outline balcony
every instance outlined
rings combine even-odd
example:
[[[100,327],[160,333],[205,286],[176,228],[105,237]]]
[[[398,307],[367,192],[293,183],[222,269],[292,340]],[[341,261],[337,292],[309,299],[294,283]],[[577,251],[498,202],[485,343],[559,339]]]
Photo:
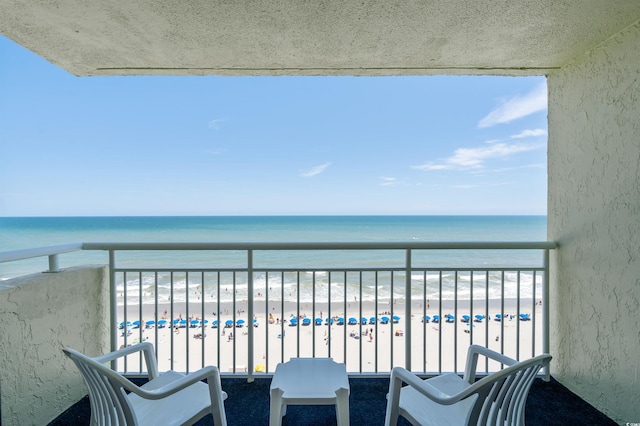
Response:
[[[155,344],[161,370],[193,371],[205,365],[218,365],[228,388],[238,389],[235,403],[228,402],[231,417],[245,415],[246,410],[232,411],[258,398],[263,399],[276,364],[292,357],[331,357],[346,364],[353,386],[352,399],[368,395],[367,411],[384,411],[384,396],[391,367],[401,365],[425,376],[463,369],[467,346],[472,343],[482,344],[518,359],[548,352],[548,297],[549,251],[555,249],[554,242],[526,243],[336,243],[186,244],[86,243],[0,254],[0,261],[49,257],[49,273],[19,278],[6,283],[20,287],[19,296],[66,308],[54,311],[39,304],[38,312],[21,312],[19,303],[14,314],[21,318],[14,327],[24,329],[25,353],[38,346],[36,359],[14,361],[17,368],[6,373],[16,382],[45,359],[68,364],[58,349],[69,345],[93,354],[148,340]],[[506,265],[501,261],[481,266],[440,263],[442,254],[449,251],[486,253],[486,258],[528,259]],[[60,257],[73,252],[102,251],[109,266],[85,267],[60,270]],[[72,367],[67,365],[58,379],[75,389],[59,401],[58,414],[82,397],[85,389]],[[528,410],[533,413],[544,411],[545,392],[571,393],[553,381],[536,385],[539,407]],[[115,368],[134,377],[145,370],[140,358],[131,357]],[[57,420],[64,422],[88,406],[85,399]],[[356,264],[363,258],[375,258],[376,266]],[[59,395],[59,390],[25,390],[25,394],[42,392]],[[485,372],[495,371],[500,366],[485,365]],[[15,297],[8,288],[7,307]]]

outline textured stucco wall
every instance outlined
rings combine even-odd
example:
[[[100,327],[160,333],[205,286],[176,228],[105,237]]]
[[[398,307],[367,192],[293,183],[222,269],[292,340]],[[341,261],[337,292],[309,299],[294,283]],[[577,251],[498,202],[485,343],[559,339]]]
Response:
[[[553,356],[552,373],[559,381],[618,422],[640,422],[640,382],[638,376],[640,355],[640,22],[637,22],[549,77],[549,211],[548,216],[549,238],[558,241],[560,246],[554,258],[551,297],[551,347]]]
[[[109,310],[108,285],[108,275],[106,267],[85,267],[66,270],[58,273],[45,273],[26,276],[2,282],[0,293],[0,361],[1,425],[46,425],[88,392],[75,366],[61,351],[62,347],[68,346],[93,355],[106,352],[109,346],[108,317]]]

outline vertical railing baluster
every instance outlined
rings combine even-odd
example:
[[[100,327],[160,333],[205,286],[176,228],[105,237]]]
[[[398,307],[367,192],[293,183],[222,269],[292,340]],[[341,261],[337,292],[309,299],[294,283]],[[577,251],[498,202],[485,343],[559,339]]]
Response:
[[[206,295],[205,286],[205,272],[201,270],[200,289],[201,311],[200,319],[201,341],[201,364],[199,368],[203,368],[205,365],[205,330],[206,326],[205,321],[205,299]]]
[[[296,325],[295,329],[296,331],[296,356],[300,358],[300,334],[301,328],[300,297],[300,271],[296,271]]]
[[[457,331],[458,317],[458,298],[459,272],[456,268],[454,278],[454,322],[453,326],[454,330],[453,334],[454,338],[454,354],[453,358],[454,360],[454,364],[453,371],[457,373],[458,371],[458,352],[457,348],[458,344],[458,335]]]
[[[139,305],[138,313],[139,311],[138,319],[139,323],[138,336],[139,342],[143,342],[143,331],[144,325],[142,308],[143,306],[143,295],[142,288],[143,284],[142,279],[142,273],[143,272],[139,271],[138,276],[138,291],[139,289],[138,298],[138,307]],[[143,356],[141,352],[139,355],[139,371],[142,372],[143,370],[142,365],[143,367]]]
[[[543,330],[542,343],[543,347],[542,349],[543,353],[549,353],[549,250],[545,249],[543,253],[544,277],[542,291],[542,316]],[[548,364],[545,370],[545,380],[550,381],[550,368]]]
[[[174,318],[175,320],[174,304],[175,300],[174,295],[174,271],[171,271],[170,276],[170,319],[169,323],[170,329],[170,369],[173,370],[174,368]]]
[[[110,295],[109,299],[110,303],[110,343],[111,351],[115,351],[118,347],[118,318],[117,295],[115,269],[116,268],[115,261],[115,254],[114,250],[109,250],[108,254],[109,256],[109,275]],[[111,362],[111,369],[117,370],[118,368],[116,359]],[[126,313],[126,306],[123,305],[124,308]]]
[[[378,303],[379,283],[379,272],[377,269],[375,272],[374,285],[375,283],[374,290],[375,288],[374,309],[373,315],[375,318],[375,328],[372,330],[375,330],[374,355],[374,370],[377,374],[378,370],[378,326],[379,322],[378,311],[379,307]]]
[[[189,335],[189,331],[191,318],[190,314],[189,291],[189,278],[190,276],[189,271],[185,271],[185,313],[186,329],[184,335],[185,343],[186,365],[186,371],[189,372],[190,348]],[[182,318],[179,325],[180,328],[182,322]]]
[[[343,311],[344,315],[343,328],[343,361],[346,365],[347,361],[347,330],[348,312],[347,308],[348,304],[347,283],[347,272],[343,270],[343,285],[344,289],[343,302]]]
[[[443,282],[442,269],[439,272],[439,289],[438,294],[439,302],[438,300],[439,311],[438,316],[439,314],[438,328],[439,332],[438,333],[438,341],[439,339],[438,348],[438,373],[442,375],[442,329],[443,331],[442,324],[443,319],[442,314],[442,286]]]
[[[284,319],[284,305],[285,307],[284,300],[284,271],[281,271],[280,276],[281,301],[280,314],[280,321],[281,349],[280,362],[283,363],[285,362],[285,347],[284,342],[285,338]]]
[[[504,327],[505,317],[504,313],[505,301],[505,272],[506,271],[502,270],[501,275],[501,291],[500,295],[501,299],[501,305],[500,313],[501,317],[500,326],[500,352],[504,354]]]
[[[516,355],[515,359],[520,361],[520,323],[519,316],[521,312],[521,305],[520,301],[521,295],[521,274],[519,269],[517,272],[517,281],[516,312]]]
[[[253,323],[254,315],[254,282],[253,259],[253,250],[247,250],[247,319],[246,323],[248,328],[248,342],[247,365],[248,379],[246,380],[250,383],[254,381],[253,373],[254,373],[253,363],[254,363],[253,357],[254,351],[254,327]]]
[[[534,270],[533,273],[532,294],[533,310],[531,314],[532,320],[531,319],[532,326],[532,330],[531,337],[532,335],[531,350],[531,357],[535,356],[536,350],[535,352],[536,347],[535,343],[537,314],[536,312],[537,302],[536,296],[537,294],[536,290],[537,284],[537,271]]]
[[[412,253],[411,249],[407,249],[405,253],[405,322],[406,326],[405,335],[405,367],[410,370],[412,369],[411,361],[412,335],[411,318],[412,310],[411,285],[412,279],[411,275],[412,267]]]
[[[313,329],[312,327],[312,357],[315,358],[316,356],[316,321],[315,323],[316,315],[316,271],[312,271],[312,319],[311,317]]]

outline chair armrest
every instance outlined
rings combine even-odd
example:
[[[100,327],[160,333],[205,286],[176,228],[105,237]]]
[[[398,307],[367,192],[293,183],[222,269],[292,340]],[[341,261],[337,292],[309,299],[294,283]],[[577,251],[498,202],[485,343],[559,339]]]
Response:
[[[222,391],[219,372],[218,368],[214,366],[208,366],[189,374],[162,387],[152,390],[146,390],[134,385],[126,379],[122,383],[125,388],[143,398],[155,400],[164,398],[205,379],[206,379],[211,393],[216,394],[220,394],[226,397],[226,394]]]
[[[159,376],[159,374],[153,345],[149,342],[142,342],[137,344],[130,346],[93,358],[93,359],[101,364],[105,364],[108,362],[142,351],[144,356],[149,378],[151,380]]]
[[[471,345],[468,350],[467,359],[464,376],[464,380],[471,385],[475,382],[475,378],[477,369],[477,364],[479,355],[485,356],[485,357],[509,366],[515,365],[518,361],[482,346],[478,345]]]
[[[456,396],[462,394],[462,391],[452,396],[438,389],[430,384],[428,380],[424,380],[402,367],[394,367],[391,372],[390,389],[388,397],[390,401],[395,397],[399,398],[400,391],[402,387],[402,383],[406,383],[418,391],[425,396],[438,403],[448,405],[457,402],[464,398]]]

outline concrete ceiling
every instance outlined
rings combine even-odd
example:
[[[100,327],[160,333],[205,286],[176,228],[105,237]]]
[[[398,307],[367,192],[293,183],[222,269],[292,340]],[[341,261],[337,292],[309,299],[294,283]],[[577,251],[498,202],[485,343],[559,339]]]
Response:
[[[0,30],[4,35],[73,74],[81,76],[110,75],[410,75],[455,74],[541,75],[564,65],[640,19],[640,0],[431,0],[274,0],[270,1],[172,0],[0,0]]]

